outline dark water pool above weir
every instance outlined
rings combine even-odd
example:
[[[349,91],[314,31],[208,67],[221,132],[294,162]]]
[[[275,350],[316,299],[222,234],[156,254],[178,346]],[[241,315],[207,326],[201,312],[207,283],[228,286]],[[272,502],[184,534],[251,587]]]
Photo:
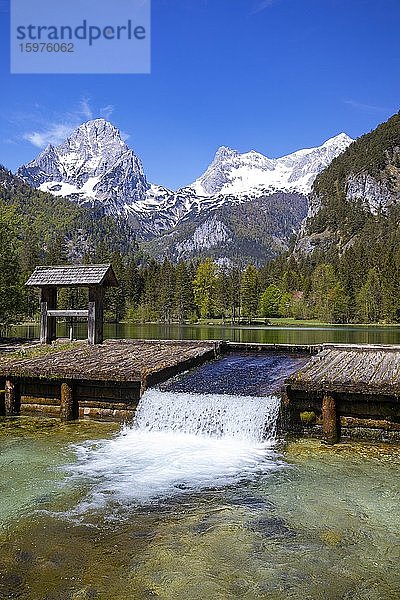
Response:
[[[180,375],[167,381],[159,386],[161,390],[174,392],[228,394],[261,396],[277,393],[281,390],[286,378],[309,362],[309,355],[293,354],[287,354],[280,352],[265,352],[257,354],[230,353],[216,360],[206,364],[194,370]]]

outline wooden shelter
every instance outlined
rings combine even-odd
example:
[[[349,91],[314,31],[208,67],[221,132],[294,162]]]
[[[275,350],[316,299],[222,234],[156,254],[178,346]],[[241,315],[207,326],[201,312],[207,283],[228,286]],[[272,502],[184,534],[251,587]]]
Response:
[[[48,344],[56,339],[56,317],[83,317],[88,319],[88,340],[90,344],[100,344],[103,340],[103,314],[104,292],[106,287],[117,287],[118,283],[111,264],[92,264],[94,265],[42,266],[37,267],[26,283],[26,286],[40,288],[41,317],[40,340],[41,344]],[[83,288],[89,288],[88,310],[57,310],[57,288]]]

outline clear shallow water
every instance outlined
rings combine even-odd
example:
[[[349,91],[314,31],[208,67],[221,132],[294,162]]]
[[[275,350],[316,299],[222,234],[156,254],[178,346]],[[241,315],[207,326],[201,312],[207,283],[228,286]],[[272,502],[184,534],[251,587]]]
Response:
[[[105,338],[158,339],[184,339],[205,340],[220,339],[238,342],[259,343],[316,344],[327,342],[336,343],[363,343],[400,344],[400,327],[386,327],[373,326],[369,327],[353,326],[303,327],[225,327],[217,325],[202,326],[184,325],[186,326],[147,324],[142,325],[126,324],[105,324]],[[9,335],[30,339],[39,337],[39,325],[28,325],[11,328]],[[87,335],[87,329],[84,323],[78,323],[74,328],[74,338],[85,339]],[[69,337],[69,330],[65,325],[59,322],[57,331],[58,337]]]
[[[170,381],[161,391],[149,390],[143,398],[135,427],[119,429],[115,424],[86,423],[61,425],[56,420],[0,419],[1,498],[0,503],[0,598],[51,600],[99,598],[106,600],[266,598],[396,600],[399,596],[400,459],[398,446],[344,444],[329,448],[316,441],[302,441],[274,446],[276,401],[272,395],[265,403],[257,396],[253,368],[265,393],[270,395],[284,373],[301,357],[281,357],[277,364],[273,357],[228,357]],[[249,360],[249,380],[244,385],[242,364]],[[238,381],[242,381],[241,396],[233,394]],[[215,383],[216,393],[208,393]]]
[[[399,597],[400,585],[398,570],[399,546],[399,447],[350,444],[329,448],[316,441],[293,442],[281,450],[282,456],[265,449],[249,458],[247,447],[242,458],[253,475],[215,487],[170,494],[168,490],[156,500],[132,498],[130,486],[121,498],[93,504],[91,473],[71,481],[63,470],[66,464],[78,464],[83,459],[70,448],[71,439],[83,448],[82,431],[74,424],[67,430],[54,421],[51,435],[37,423],[26,428],[24,433],[0,434],[0,448],[8,447],[2,459],[20,473],[18,480],[1,478],[4,486],[13,480],[13,497],[8,498],[9,511],[0,534],[0,598],[46,599],[98,598],[109,600],[161,598],[170,599],[256,598],[365,599],[395,600]],[[106,496],[113,488],[124,489],[123,470],[119,461],[113,465],[103,466],[101,477]],[[83,435],[109,440],[115,460],[119,437],[109,425],[90,424]],[[171,458],[171,445],[159,439],[147,455],[149,462]],[[191,449],[193,459],[198,451],[202,461],[197,469],[192,462],[192,482],[213,459],[212,443],[206,456],[200,444]],[[219,467],[226,461],[230,468],[242,450],[233,445],[219,456]],[[21,505],[17,500],[27,488],[32,491]],[[177,463],[182,447],[177,443],[173,449]],[[252,462],[266,465],[255,475]],[[22,456],[18,448],[20,442],[29,450]],[[40,481],[47,482],[45,496]],[[100,447],[106,448],[106,441],[99,441]],[[205,471],[214,479],[212,468]]]

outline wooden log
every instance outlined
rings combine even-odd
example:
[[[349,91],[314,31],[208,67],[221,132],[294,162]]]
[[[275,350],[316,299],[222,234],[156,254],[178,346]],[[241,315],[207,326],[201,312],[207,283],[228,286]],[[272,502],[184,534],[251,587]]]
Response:
[[[341,419],[341,426],[349,428],[360,428],[377,429],[385,431],[400,431],[400,423],[382,419],[357,418],[344,416]]]
[[[339,426],[338,422],[337,413],[336,400],[331,396],[325,394],[322,401],[322,420],[324,439],[327,444],[336,444],[339,440]]]
[[[45,396],[40,397],[21,394],[21,405],[50,405],[56,407],[59,411],[60,403],[60,399],[49,396]]]
[[[78,412],[77,408],[77,404],[74,398],[73,388],[71,382],[63,382],[61,385],[61,393],[60,412],[60,416],[62,421],[68,421],[75,420],[77,416]]]
[[[5,384],[5,412],[7,416],[11,416],[18,415],[20,410],[20,405],[19,386],[18,382],[11,379],[6,379]]]
[[[88,310],[53,310],[48,309],[47,312],[48,316],[55,317],[80,317],[87,318],[88,316]]]
[[[0,390],[0,416],[4,416],[5,414],[5,390]]]
[[[79,417],[85,419],[90,419],[112,421],[121,421],[130,422],[134,419],[135,411],[133,410],[115,410],[95,408],[85,407],[79,407]]]
[[[59,407],[51,405],[39,404],[30,404],[21,403],[20,414],[27,415],[33,415],[51,417],[59,417]]]

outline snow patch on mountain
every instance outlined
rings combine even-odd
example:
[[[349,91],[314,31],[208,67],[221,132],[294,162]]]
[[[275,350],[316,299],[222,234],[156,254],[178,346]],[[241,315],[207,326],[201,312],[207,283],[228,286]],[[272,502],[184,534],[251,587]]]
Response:
[[[117,216],[126,216],[137,231],[138,238],[146,240],[165,232],[183,221],[193,220],[200,214],[214,213],[219,207],[241,204],[263,196],[270,196],[278,191],[308,193],[316,176],[320,172],[352,142],[345,133],[332,138],[319,147],[301,150],[277,159],[271,159],[255,151],[242,154],[225,146],[219,148],[213,161],[204,174],[192,184],[174,192],[162,186],[148,182],[140,160],[123,140],[117,128],[104,119],[94,119],[79,126],[64,143],[57,147],[50,145],[32,161],[18,169],[17,174],[32,186],[53,194],[67,197],[78,204],[102,206],[106,214]]]
[[[331,161],[348,147],[353,140],[343,132],[325,142],[322,146],[300,150],[277,159],[271,159],[255,151],[242,154],[225,146],[218,149],[214,159],[204,174],[189,186],[198,196],[207,196],[219,194],[226,195],[235,195],[250,194],[254,196],[263,195],[267,189],[271,192],[278,190],[293,191],[305,194],[310,193],[312,184],[316,177]]]
[[[110,123],[101,118],[83,123],[64,143],[56,147],[50,145],[32,161],[18,169],[17,174],[34,187],[62,196],[72,196],[74,200],[80,203],[99,201],[103,203],[107,212],[123,212],[124,205],[145,199],[147,192],[151,187],[147,180],[140,160],[122,139],[118,130]]]

